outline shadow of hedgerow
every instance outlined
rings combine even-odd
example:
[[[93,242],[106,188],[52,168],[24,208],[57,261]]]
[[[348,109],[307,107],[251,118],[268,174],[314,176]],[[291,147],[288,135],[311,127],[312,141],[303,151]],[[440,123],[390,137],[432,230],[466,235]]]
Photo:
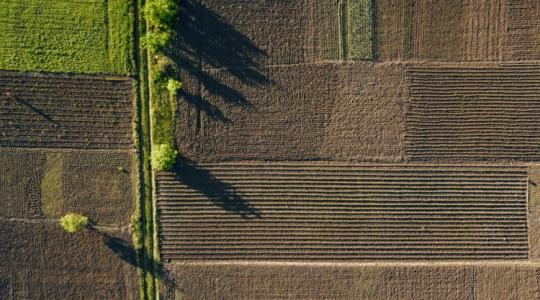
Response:
[[[140,266],[136,256],[143,252],[138,252],[130,241],[120,238],[98,228],[95,223],[90,220],[86,228],[92,233],[100,236],[105,245],[123,261],[136,268]],[[177,289],[177,285],[175,280],[168,270],[165,269],[160,262],[156,262],[155,260],[148,257],[142,257],[142,261],[154,265],[153,272],[154,277],[159,279],[168,289]]]
[[[242,93],[223,80],[212,74],[209,69],[219,70],[234,77],[244,84],[250,86],[258,86],[271,84],[271,80],[260,71],[259,63],[261,59],[268,56],[266,52],[256,46],[247,36],[240,32],[224,18],[197,1],[193,0],[186,0],[181,2],[181,19],[176,30],[176,35],[170,46],[165,50],[167,54],[183,72],[196,80],[197,84],[192,90],[187,88],[181,91],[179,95],[188,103],[204,113],[212,119],[221,121],[226,123],[231,121],[210,98],[216,97],[227,103],[240,106],[247,106],[251,105]],[[203,95],[202,89],[207,96]]]

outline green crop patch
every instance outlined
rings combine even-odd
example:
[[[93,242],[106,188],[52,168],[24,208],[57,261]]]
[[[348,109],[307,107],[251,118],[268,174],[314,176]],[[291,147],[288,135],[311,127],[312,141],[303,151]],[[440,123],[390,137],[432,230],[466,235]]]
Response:
[[[3,0],[0,9],[0,23],[2,27],[0,34],[0,69],[28,71],[41,71],[64,72],[129,74],[133,69],[133,56],[131,51],[133,43],[133,28],[130,19],[133,13],[133,6],[130,0],[83,0],[77,1],[55,0]]]
[[[371,0],[355,0],[353,1],[349,1],[346,19],[347,19],[348,55],[350,58],[365,59],[372,59],[372,35]]]

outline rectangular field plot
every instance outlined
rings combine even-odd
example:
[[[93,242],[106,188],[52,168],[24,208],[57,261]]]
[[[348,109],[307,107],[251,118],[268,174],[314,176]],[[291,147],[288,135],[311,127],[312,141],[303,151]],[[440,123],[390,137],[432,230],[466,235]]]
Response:
[[[506,59],[511,60],[540,60],[540,2],[536,0],[507,0],[508,22],[508,27],[506,43],[507,50]]]
[[[522,65],[506,66],[480,65],[476,67],[470,67],[446,65],[412,66],[408,71],[411,80],[410,85],[411,99],[406,119],[406,153],[409,158],[415,160],[446,160],[503,161],[540,161],[540,89],[540,67]]]
[[[258,84],[246,83],[231,70],[210,71],[183,77],[184,87],[182,91],[176,125],[177,143],[180,153],[189,159],[197,162],[227,160],[314,160],[312,159],[379,161],[391,162],[402,161],[404,156],[405,108],[407,88],[402,65],[396,65],[356,62],[272,67],[265,68],[257,75],[265,78],[265,82]]]
[[[246,259],[308,261],[404,260],[503,259],[528,259],[526,205],[527,169],[523,167],[457,166],[427,166],[353,165],[329,163],[223,163],[221,164],[181,165],[175,173],[160,173],[157,177],[157,204],[161,244],[161,257],[166,260],[211,260]]]
[[[9,147],[40,147],[63,148],[128,148],[132,146],[132,81],[128,79],[113,79],[109,80],[93,77],[45,75],[35,75],[0,72],[0,146]]]
[[[508,15],[508,2],[504,0],[449,0],[443,1],[421,0],[382,0],[376,2],[376,11],[378,24],[377,31],[377,42],[378,57],[382,60],[411,59],[420,60],[457,61],[498,61],[504,59],[513,46],[505,44],[508,37],[514,35],[519,35],[524,41],[528,41],[529,45],[521,45],[524,51],[532,51],[531,45],[532,41],[522,29],[508,24],[513,20]]]
[[[50,0],[3,0],[0,9],[0,23],[2,27],[0,34],[0,69],[31,71],[38,70],[60,72],[104,73],[128,74],[133,67],[132,49],[133,45],[133,30],[130,19],[132,14],[132,0],[86,0],[82,1]]]
[[[540,299],[540,283],[537,279],[540,269],[537,264],[511,264],[507,263],[487,264],[479,263],[455,265],[407,265],[385,264],[374,265],[352,264],[317,264],[313,265],[263,264],[243,264],[239,263],[211,264],[204,262],[176,263],[170,267],[175,278],[181,278],[175,290],[160,289],[164,295],[171,295],[168,299],[321,299],[358,299],[381,300],[396,299],[405,300],[434,299],[470,300],[517,299]]]

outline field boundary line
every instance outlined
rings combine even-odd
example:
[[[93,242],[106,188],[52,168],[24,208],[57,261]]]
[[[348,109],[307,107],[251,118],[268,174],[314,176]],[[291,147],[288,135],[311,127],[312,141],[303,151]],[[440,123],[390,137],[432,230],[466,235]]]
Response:
[[[279,261],[239,260],[191,261],[176,261],[168,262],[167,265],[178,266],[277,266],[306,267],[373,267],[377,266],[388,267],[397,267],[401,266],[406,267],[442,267],[465,266],[523,266],[540,267],[540,262],[531,261],[524,259],[522,260],[484,260],[486,261],[476,260],[444,261],[382,261],[360,262],[301,262]]]

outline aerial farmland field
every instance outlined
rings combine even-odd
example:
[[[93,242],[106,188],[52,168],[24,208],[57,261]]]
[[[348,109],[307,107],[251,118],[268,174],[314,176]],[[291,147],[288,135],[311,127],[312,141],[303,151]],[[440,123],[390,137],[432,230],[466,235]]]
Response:
[[[0,4],[0,223],[0,299],[349,299],[540,300],[540,2],[533,0],[127,0],[7,0]]]

